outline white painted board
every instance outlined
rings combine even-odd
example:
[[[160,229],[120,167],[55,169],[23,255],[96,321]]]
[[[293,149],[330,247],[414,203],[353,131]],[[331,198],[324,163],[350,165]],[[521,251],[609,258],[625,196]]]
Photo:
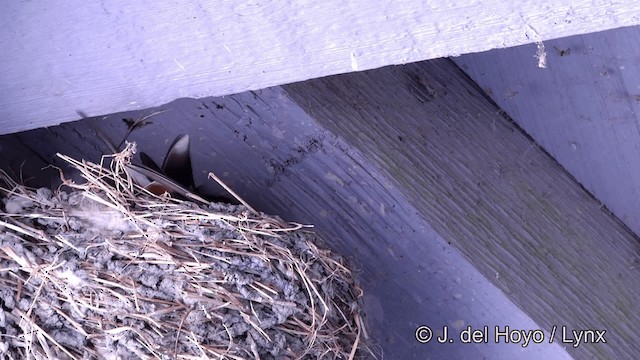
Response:
[[[157,106],[180,97],[198,97],[229,94],[329,75],[510,46],[640,23],[640,3],[635,0],[546,1],[435,1],[404,0],[396,1],[322,1],[314,0],[261,2],[253,0],[221,1],[160,2],[147,0],[98,2],[37,0],[33,1],[5,1],[0,4],[0,107],[0,135],[79,119],[78,110],[91,116]]]

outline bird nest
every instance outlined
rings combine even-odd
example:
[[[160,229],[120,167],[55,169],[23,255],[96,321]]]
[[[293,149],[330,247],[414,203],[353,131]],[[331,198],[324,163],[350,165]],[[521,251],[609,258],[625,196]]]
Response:
[[[78,184],[62,179],[70,191],[25,188],[1,173],[6,185],[0,225],[0,357],[17,359],[32,358],[143,358],[188,359],[200,358],[237,359],[361,358],[372,354],[363,341],[366,336],[360,307],[361,289],[356,286],[351,272],[341,257],[322,247],[320,239],[305,226],[253,211],[250,207],[214,203],[202,205],[168,196],[155,196],[135,184],[128,175],[127,167],[135,148],[129,145],[123,152],[104,158],[100,165],[58,155],[82,173],[86,182]]]

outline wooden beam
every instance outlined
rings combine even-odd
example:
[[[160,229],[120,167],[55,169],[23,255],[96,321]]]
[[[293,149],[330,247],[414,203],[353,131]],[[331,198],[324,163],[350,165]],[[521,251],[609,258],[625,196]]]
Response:
[[[379,168],[419,211],[439,235],[459,249],[484,275],[507,294],[535,321],[550,332],[556,326],[556,341],[563,340],[559,333],[564,325],[568,330],[605,330],[606,343],[573,345],[564,344],[571,355],[577,358],[634,358],[640,351],[637,335],[640,331],[640,277],[636,268],[640,244],[635,236],[574,181],[569,174],[522,132],[502,116],[500,110],[485,99],[481,90],[471,83],[453,63],[446,59],[356,74],[348,74],[284,86],[286,92],[317,121],[358,149]]]
[[[476,330],[488,325],[492,341],[495,326],[534,331],[541,328],[482,274],[450,243],[436,232],[428,220],[411,205],[398,187],[391,181],[362,153],[321,126],[290,98],[281,87],[216,98],[183,99],[164,105],[161,113],[150,118],[151,123],[133,132],[131,139],[137,141],[138,149],[149,153],[156,161],[160,160],[177,133],[191,134],[193,162],[198,182],[203,181],[209,171],[213,171],[257,209],[291,220],[313,225],[332,248],[347,257],[356,270],[364,291],[367,320],[372,341],[384,351],[385,358],[412,359],[438,358],[445,359],[570,359],[569,355],[557,343],[532,346],[508,345],[503,341],[472,345],[455,341],[451,344],[420,343],[414,338],[417,327],[429,325],[437,336],[446,325],[452,340],[470,325]],[[20,164],[22,157],[34,152],[42,159],[51,161],[56,151],[99,162],[101,149],[107,149],[93,133],[96,127],[112,139],[119,139],[126,132],[122,117],[138,118],[154,113],[158,108],[139,112],[120,114],[0,137],[4,157],[17,158],[11,163]],[[346,84],[340,91],[355,91]],[[398,71],[387,67],[381,73]],[[338,101],[335,106],[353,106]],[[464,87],[450,89],[465,91]]]
[[[587,189],[637,234],[640,234],[640,127],[640,72],[637,66],[640,55],[640,27],[636,26],[549,41],[548,69],[537,69],[530,59],[531,45],[462,56],[455,60],[475,82],[529,134],[540,144]]]
[[[78,110],[93,116],[160,105],[177,98],[223,95],[334,74],[510,46],[640,23],[640,3],[634,0],[554,1],[524,1],[494,0],[482,2],[435,1],[424,3],[417,0],[407,0],[388,2],[307,0],[295,3],[240,1],[191,1],[187,3],[162,3],[146,0],[133,2],[119,1],[104,3],[73,0],[62,2],[8,2],[2,5],[3,30],[0,35],[0,135],[79,119]]]

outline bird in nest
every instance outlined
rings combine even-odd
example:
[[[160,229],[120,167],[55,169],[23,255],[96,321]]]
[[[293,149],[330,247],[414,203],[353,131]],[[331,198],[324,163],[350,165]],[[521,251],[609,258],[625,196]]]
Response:
[[[190,151],[190,139],[188,134],[177,135],[167,152],[160,167],[151,157],[144,152],[140,152],[141,165],[135,164],[127,164],[127,169],[131,177],[139,186],[156,195],[161,195],[165,193],[181,198],[206,204],[213,202],[222,202],[236,205],[241,203],[238,196],[221,183],[227,192],[234,196],[233,198],[218,194],[212,194],[204,190],[202,185],[196,187],[194,179]],[[103,140],[113,153],[117,152],[133,129],[139,127],[141,123],[137,122],[130,126],[123,140],[116,146],[101,132],[96,129],[97,134]]]

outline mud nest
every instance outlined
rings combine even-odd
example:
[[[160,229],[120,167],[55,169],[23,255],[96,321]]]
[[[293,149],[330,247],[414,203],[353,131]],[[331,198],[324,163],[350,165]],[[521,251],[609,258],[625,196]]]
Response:
[[[204,205],[149,193],[132,182],[126,169],[135,147],[129,146],[123,152],[104,159],[100,165],[59,155],[82,173],[86,182],[78,184],[65,180],[66,190],[30,189],[19,185],[2,173],[5,195],[0,221],[0,357],[17,359],[30,358],[152,358],[175,359],[211,358],[222,359],[347,359],[369,357],[360,304],[361,291],[355,284],[351,272],[341,257],[322,247],[320,239],[305,226],[256,212],[248,207],[214,203]]]

